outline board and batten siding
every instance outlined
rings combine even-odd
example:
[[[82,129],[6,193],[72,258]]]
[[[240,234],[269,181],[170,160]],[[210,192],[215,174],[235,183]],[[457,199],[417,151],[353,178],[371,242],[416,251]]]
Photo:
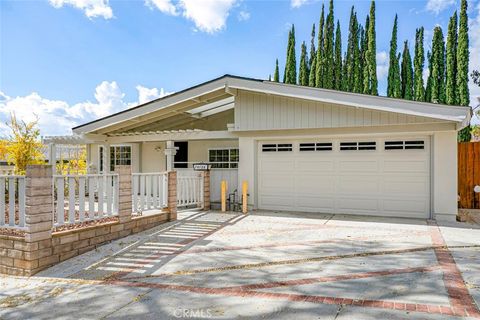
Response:
[[[248,130],[304,129],[307,128],[324,128],[357,127],[389,125],[404,124],[435,123],[443,122],[440,120],[419,116],[412,116],[398,113],[379,111],[305,100],[271,95],[239,91],[235,101],[235,130],[239,131]]]

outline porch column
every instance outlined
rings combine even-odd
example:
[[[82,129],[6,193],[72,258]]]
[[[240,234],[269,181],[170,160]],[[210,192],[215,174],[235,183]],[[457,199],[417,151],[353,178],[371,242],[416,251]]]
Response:
[[[52,173],[55,174],[56,172],[56,146],[53,142],[48,145],[49,149],[49,158],[48,160],[50,166],[51,164],[52,168]]]
[[[166,141],[166,146],[165,150],[166,160],[167,166],[166,167],[167,171],[172,171],[174,168],[174,156],[176,155],[177,151],[178,148],[175,147],[173,141]]]
[[[110,156],[110,144],[103,144],[103,173],[110,173],[110,165],[111,161]]]

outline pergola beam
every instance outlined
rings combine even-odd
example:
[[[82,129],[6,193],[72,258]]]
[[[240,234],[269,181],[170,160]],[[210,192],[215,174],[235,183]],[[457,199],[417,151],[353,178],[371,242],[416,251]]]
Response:
[[[159,133],[149,133],[143,132],[133,133],[130,135],[126,135],[112,136],[107,138],[108,143],[112,144],[119,143],[148,142],[168,141],[201,140],[230,139],[238,139],[237,135],[231,132],[227,131],[209,131],[187,130],[179,130],[166,133],[163,132]]]

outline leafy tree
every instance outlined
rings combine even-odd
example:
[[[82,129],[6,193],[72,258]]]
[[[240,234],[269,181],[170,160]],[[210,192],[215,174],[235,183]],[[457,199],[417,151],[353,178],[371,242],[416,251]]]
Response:
[[[24,174],[26,170],[27,165],[34,164],[39,164],[44,162],[44,157],[42,151],[42,145],[40,141],[40,132],[37,126],[38,120],[30,122],[18,121],[14,113],[13,115],[12,113],[10,121],[7,125],[11,129],[11,133],[6,147],[7,161],[11,163],[15,164],[15,170],[17,174]]]
[[[309,84],[311,87],[310,82],[310,77],[311,73],[313,73],[313,77],[315,77],[315,68],[313,68],[313,65],[316,54],[315,43],[315,22],[312,26],[311,37],[310,49],[310,53],[308,61],[308,72]],[[314,79],[316,78],[313,78],[313,87],[314,85]]]
[[[279,82],[279,72],[278,59],[276,59],[276,62],[274,74],[273,81],[278,82]]]
[[[308,84],[308,69],[307,52],[306,54],[307,49],[304,41],[301,46],[301,53],[299,75],[298,83],[303,86],[307,86]]]
[[[334,54],[334,34],[335,28],[334,23],[333,0],[330,0],[329,9],[329,13],[327,16],[325,28],[325,39],[324,64],[323,62],[324,67],[323,76],[324,76],[323,83],[323,87],[329,89],[334,89],[335,86],[334,81],[334,67],[335,63]]]
[[[0,161],[2,160],[6,160],[7,158],[7,149],[8,141],[6,140],[0,140]]]
[[[342,51],[340,22],[337,20],[336,32],[335,39],[335,46],[334,67],[335,67],[334,74],[335,75],[334,80],[334,88],[337,90],[342,90]]]
[[[457,102],[456,73],[457,65],[456,61],[457,41],[457,13],[455,12],[450,19],[448,26],[447,42],[446,49],[446,103],[452,105],[458,104]]]
[[[409,100],[413,100],[413,70],[410,52],[409,50],[408,41],[404,41],[404,46],[401,71],[401,78],[402,98]]]
[[[467,0],[461,0],[461,5],[458,36],[457,53],[456,59],[457,59],[457,76],[456,82],[458,93],[458,103],[463,106],[468,106],[470,101],[469,100],[468,76],[469,64],[469,42],[468,31]]]
[[[444,38],[443,33],[441,27],[438,26],[434,28],[434,33],[432,43],[432,51],[431,58],[432,70],[430,75],[431,81],[431,102],[438,103],[445,103],[445,49]]]
[[[401,95],[400,72],[399,65],[399,61],[397,58],[397,28],[398,18],[396,14],[395,16],[394,23],[392,31],[392,35],[390,43],[390,51],[389,55],[390,55],[388,75],[387,86],[387,96],[390,97],[399,98]]]
[[[322,3],[322,6],[319,24],[318,35],[318,45],[316,59],[316,65],[315,86],[318,87],[323,87],[323,71],[324,65],[323,61],[324,57],[324,23],[325,25],[324,16],[324,6]]]
[[[376,1],[372,0],[371,4],[369,17],[370,17],[369,25],[367,30],[368,38],[366,51],[365,56],[364,77],[363,81],[364,87],[364,93],[375,95],[378,95],[378,84],[376,70],[376,42],[375,19],[375,2]]]
[[[424,28],[422,27],[416,30],[415,46],[414,61],[414,100],[419,101],[425,101],[425,93],[423,77],[424,61],[425,57],[424,56]]]

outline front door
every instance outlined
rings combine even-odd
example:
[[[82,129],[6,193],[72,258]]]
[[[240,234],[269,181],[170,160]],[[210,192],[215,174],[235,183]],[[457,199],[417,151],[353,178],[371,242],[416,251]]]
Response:
[[[174,146],[178,148],[175,156],[174,157],[174,168],[188,168],[188,141],[183,141],[185,142],[174,142]]]

